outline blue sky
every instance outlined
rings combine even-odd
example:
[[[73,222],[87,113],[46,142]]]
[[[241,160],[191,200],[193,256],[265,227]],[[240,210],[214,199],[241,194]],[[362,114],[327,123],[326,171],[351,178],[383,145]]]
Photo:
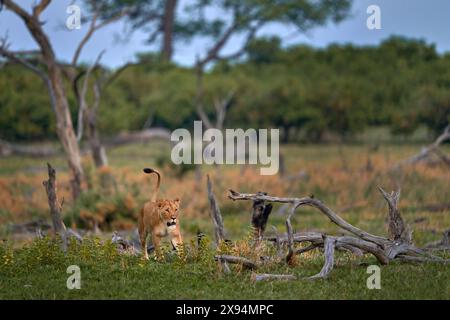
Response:
[[[299,33],[295,29],[275,24],[270,25],[261,30],[257,35],[276,35],[282,38],[284,45],[307,44],[318,47],[323,47],[333,43],[351,43],[359,45],[377,44],[384,39],[392,35],[400,35],[408,37],[425,39],[429,43],[434,43],[439,53],[450,52],[450,0],[354,0],[351,17],[338,25],[330,24],[310,31],[306,34]],[[101,50],[106,50],[101,62],[112,67],[117,67],[133,59],[137,52],[143,52],[156,49],[145,44],[146,34],[142,32],[136,32],[130,37],[123,39],[123,32],[127,27],[122,23],[117,23],[97,32],[83,52],[80,60],[86,62],[93,62]],[[67,17],[66,8],[73,0],[54,0],[41,18],[47,22],[43,28],[47,31],[59,59],[69,61],[78,43],[87,30],[87,25],[82,25],[82,29],[69,31],[64,25]],[[4,10],[0,14],[0,36],[3,37],[7,32],[12,50],[33,49],[36,45],[19,18],[10,12]],[[190,43],[181,43],[177,45],[174,57],[175,61],[183,65],[189,65],[193,63],[197,55],[202,55],[210,43],[201,38]],[[382,30],[368,30],[366,26],[366,20],[368,16],[366,12],[367,7],[373,4],[378,5],[381,10]],[[241,43],[241,39],[235,37],[224,50],[231,51]],[[23,8],[30,9],[35,0],[16,0]],[[187,1],[182,0],[181,5]]]

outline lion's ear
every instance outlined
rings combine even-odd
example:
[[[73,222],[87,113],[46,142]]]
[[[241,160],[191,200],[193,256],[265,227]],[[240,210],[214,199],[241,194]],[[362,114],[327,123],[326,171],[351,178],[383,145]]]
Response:
[[[173,201],[180,203],[181,200],[178,198],[177,198]]]

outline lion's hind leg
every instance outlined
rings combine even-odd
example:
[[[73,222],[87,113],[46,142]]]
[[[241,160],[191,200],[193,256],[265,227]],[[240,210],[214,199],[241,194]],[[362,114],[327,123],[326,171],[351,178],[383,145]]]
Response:
[[[140,240],[141,247],[144,259],[148,260],[149,259],[148,255],[147,244],[147,239],[148,233],[144,225],[143,221],[140,220],[139,223],[138,229]]]

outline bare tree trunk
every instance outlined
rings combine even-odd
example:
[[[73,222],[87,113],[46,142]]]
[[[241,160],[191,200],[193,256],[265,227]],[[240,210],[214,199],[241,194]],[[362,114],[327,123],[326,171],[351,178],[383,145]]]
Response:
[[[97,129],[96,112],[95,110],[90,110],[87,112],[88,132],[88,138],[92,156],[94,161],[95,166],[98,168],[108,165],[108,162],[105,149],[103,145],[100,140],[99,134]]]
[[[81,192],[81,184],[84,176],[78,142],[74,131],[68,102],[64,89],[61,73],[61,71],[55,62],[54,59],[46,58],[47,61],[49,77],[55,100],[55,109],[57,124],[57,134],[67,156],[68,162],[72,177],[71,181],[72,193],[73,198],[77,199]]]
[[[163,23],[163,35],[162,56],[164,60],[168,62],[171,61],[173,53],[173,37],[174,21],[176,13],[177,0],[166,0],[166,4],[165,9]]]
[[[59,203],[57,195],[56,176],[56,172],[54,168],[47,162],[48,172],[48,176],[49,176],[48,180],[42,182],[45,188],[48,198],[48,203],[49,205],[53,228],[56,234],[64,235],[66,228],[63,222],[61,215],[61,209],[62,205]]]
[[[72,178],[71,184],[73,196],[75,200],[81,192],[81,183],[83,179],[83,173],[78,142],[74,131],[68,102],[64,87],[61,70],[56,61],[56,58],[50,42],[42,27],[42,23],[39,19],[40,14],[47,8],[51,1],[47,0],[42,0],[33,7],[32,15],[11,0],[3,0],[4,5],[22,19],[30,33],[39,46],[44,62],[47,67],[47,75],[43,76],[46,81],[51,99],[53,108],[56,115],[57,135],[67,156]]]

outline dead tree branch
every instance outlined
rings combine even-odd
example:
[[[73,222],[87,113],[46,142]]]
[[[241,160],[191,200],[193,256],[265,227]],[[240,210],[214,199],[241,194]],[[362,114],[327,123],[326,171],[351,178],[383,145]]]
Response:
[[[110,149],[124,145],[143,142],[146,142],[159,139],[167,141],[170,141],[170,131],[164,128],[153,128],[151,129],[147,129],[140,131],[121,133],[113,137],[102,139],[102,144],[103,144]],[[0,139],[0,156],[9,156],[14,155],[34,157],[47,157],[59,154],[61,151],[57,148],[50,146],[21,145],[13,143]],[[87,149],[83,149],[82,152],[87,152]]]
[[[295,255],[319,247],[324,247],[325,257],[325,263],[321,271],[309,279],[323,278],[328,276],[334,265],[334,249],[347,250],[358,255],[369,253],[375,256],[381,264],[387,264],[393,260],[448,263],[450,261],[430,254],[412,245],[412,236],[404,222],[397,207],[400,195],[399,191],[388,194],[383,189],[379,188],[389,207],[389,229],[390,239],[369,233],[350,224],[319,200],[311,197],[295,198],[284,198],[269,196],[261,193],[253,194],[243,194],[230,190],[229,199],[238,200],[262,201],[286,203],[292,206],[291,211],[286,220],[286,235],[281,237],[277,235],[275,238],[265,238],[269,240],[276,241],[279,246],[281,242],[287,244],[288,250],[286,260],[289,264]],[[330,236],[315,232],[292,233],[291,218],[299,207],[304,205],[314,207],[327,216],[332,222],[354,236]],[[310,246],[298,250],[294,249],[294,242],[311,242]]]
[[[450,228],[443,233],[443,236],[441,240],[439,241],[430,243],[426,245],[424,249],[427,250],[433,250],[431,251],[438,250],[449,250],[450,252]]]
[[[252,280],[257,282],[258,281],[277,280],[283,280],[288,281],[293,280],[297,280],[297,278],[295,275],[285,274],[253,274],[252,276]]]
[[[109,147],[113,147],[127,144],[140,142],[144,142],[155,139],[160,139],[170,141],[170,131],[164,128],[151,128],[153,129],[148,129],[140,131],[130,132],[124,132],[114,137],[110,138],[104,139],[105,146]]]
[[[77,137],[77,141],[81,141],[83,133],[83,126],[85,115],[87,108],[86,96],[88,87],[89,79],[93,70],[99,66],[99,63],[105,51],[103,49],[100,53],[93,64],[86,71],[82,85],[81,91],[78,89],[77,82],[82,74],[81,72],[75,79],[73,85],[76,93],[76,97],[78,101],[78,118]],[[97,98],[98,93],[97,91],[96,98]],[[96,87],[94,83],[94,89]]]
[[[105,20],[98,23],[98,19],[100,12],[100,8],[97,8],[93,14],[90,25],[88,30],[78,45],[74,53],[71,64],[74,68],[77,65],[79,58],[84,47],[96,31],[118,20],[128,14],[129,14],[129,10],[125,9],[119,12],[110,18]],[[93,1],[93,5],[95,6],[95,1]]]
[[[212,190],[212,184],[209,175],[207,175],[207,185],[208,197],[210,204],[210,215],[213,222],[214,228],[216,245],[217,245],[221,244],[219,243],[225,240],[223,221],[221,213],[214,194]]]
[[[210,204],[210,215],[213,222],[214,228],[215,239],[216,247],[219,247],[221,243],[225,240],[225,234],[222,216],[215,196],[212,189],[212,184],[209,175],[207,175],[207,187],[208,197]],[[229,273],[230,271],[226,258],[223,258],[223,256],[218,256],[217,260],[219,261],[225,273]]]
[[[324,278],[328,277],[334,265],[334,251],[336,242],[336,238],[327,236],[325,236],[324,243],[324,248],[325,262],[323,267],[319,273],[313,276],[309,277],[309,279],[313,279]]]
[[[58,153],[56,149],[49,146],[36,146],[20,145],[8,142],[4,140],[0,139],[0,156],[4,156],[17,155],[21,156],[42,157],[47,157],[52,156]]]
[[[411,245],[412,239],[412,235],[410,231],[408,231],[397,207],[399,202],[400,194],[400,190],[396,191],[392,191],[391,194],[386,193],[380,186],[379,190],[388,204],[389,208],[389,228],[388,226],[389,235],[392,240],[406,243]]]
[[[417,154],[411,157],[401,161],[394,165],[392,169],[396,170],[408,165],[413,165],[425,160],[433,154],[437,154],[440,159],[444,161],[444,163],[449,164],[450,162],[450,158],[449,158],[439,150],[440,145],[445,141],[450,139],[450,123],[444,130],[442,134],[438,136],[434,142],[428,146],[422,148],[422,150]]]
[[[216,261],[221,261],[230,263],[235,264],[240,264],[249,269],[257,269],[258,265],[254,262],[246,258],[228,255],[216,255],[215,258]]]
[[[48,202],[50,209],[51,218],[54,231],[58,234],[64,234],[66,230],[64,223],[61,216],[61,211],[62,207],[60,201],[59,203],[57,195],[56,176],[56,172],[54,168],[48,163],[47,164],[48,169],[48,173],[49,179],[43,182],[44,187],[45,187],[48,198]]]
[[[389,242],[389,239],[371,234],[356,227],[350,224],[343,219],[319,200],[314,198],[309,197],[297,198],[288,198],[276,197],[265,195],[263,196],[255,194],[243,194],[230,190],[229,198],[232,200],[249,200],[253,201],[258,199],[263,200],[270,202],[297,204],[297,207],[303,206],[307,205],[318,209],[330,219],[334,223],[343,229],[353,234],[362,239],[370,242],[379,243],[385,243]]]

